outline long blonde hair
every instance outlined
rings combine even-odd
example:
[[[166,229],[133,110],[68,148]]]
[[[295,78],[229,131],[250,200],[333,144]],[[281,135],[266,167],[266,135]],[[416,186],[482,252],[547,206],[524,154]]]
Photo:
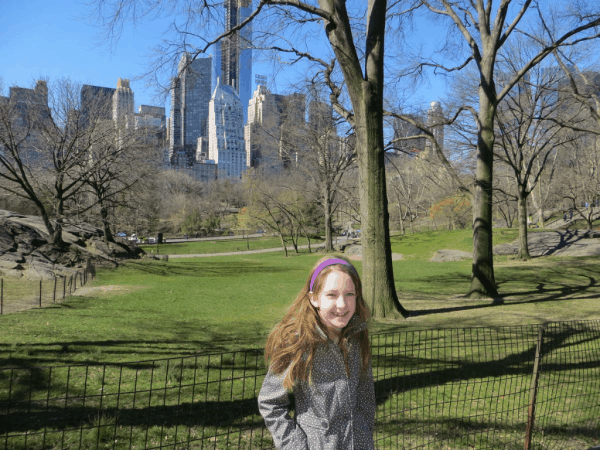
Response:
[[[288,370],[282,385],[287,389],[291,389],[297,380],[309,380],[316,347],[327,341],[316,330],[317,324],[322,330],[326,330],[316,308],[311,304],[309,295],[311,279],[319,264],[333,257],[329,256],[319,260],[311,271],[304,286],[283,318],[270,334],[266,342],[265,359],[270,365],[270,370],[277,374],[281,374]],[[328,266],[321,270],[314,282],[313,293],[317,297],[323,288],[323,282],[327,275],[334,271],[341,271],[347,273],[353,281],[356,293],[356,303],[355,312],[361,320],[366,322],[370,315],[362,295],[362,286],[357,271],[345,257],[333,256],[348,262],[349,265],[337,264]],[[360,344],[362,367],[362,372],[366,373],[371,356],[367,329],[358,333],[357,337]],[[348,326],[342,330],[342,340],[344,339]]]

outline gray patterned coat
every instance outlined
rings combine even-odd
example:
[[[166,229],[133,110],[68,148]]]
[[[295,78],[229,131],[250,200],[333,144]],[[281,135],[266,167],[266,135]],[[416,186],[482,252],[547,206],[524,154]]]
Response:
[[[350,376],[348,376],[340,347],[330,339],[316,348],[312,371],[313,382],[296,382],[293,389],[295,397],[295,420],[289,416],[289,393],[283,386],[283,379],[285,374],[277,375],[269,371],[262,385],[258,400],[259,409],[278,449],[283,450],[374,450],[373,433],[375,414],[375,398],[371,364],[368,369],[368,377],[360,376],[361,369],[360,344],[355,335],[366,328],[367,324],[363,322],[355,315],[348,324],[350,328],[347,336],[349,345],[348,358]],[[317,328],[317,332],[323,337],[328,338],[321,329]]]

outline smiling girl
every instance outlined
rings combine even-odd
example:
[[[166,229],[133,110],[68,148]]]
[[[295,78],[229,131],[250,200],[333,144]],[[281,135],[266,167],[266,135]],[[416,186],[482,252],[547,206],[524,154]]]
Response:
[[[363,299],[360,279],[354,266],[343,257],[321,259],[312,271],[289,311],[271,333],[266,344],[265,356],[270,365],[259,395],[259,410],[279,450],[349,449],[358,450],[372,450],[375,409],[375,402],[367,324],[369,312]],[[295,395],[295,415],[293,419],[289,415],[290,391]]]

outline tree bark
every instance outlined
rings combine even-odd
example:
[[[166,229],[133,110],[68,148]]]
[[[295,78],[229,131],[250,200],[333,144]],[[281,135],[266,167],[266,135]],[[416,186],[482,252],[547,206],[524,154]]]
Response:
[[[404,236],[405,234],[404,222],[402,214],[402,207],[400,202],[398,202],[399,211],[399,215],[400,227],[401,235]]]
[[[332,228],[331,205],[329,188],[325,185],[323,194],[324,198],[324,212],[325,218],[324,222],[325,226],[325,252],[333,252]]]
[[[408,313],[399,302],[395,288],[391,255],[384,158],[383,112],[384,64],[384,39],[387,2],[383,0],[370,0],[367,12],[365,70],[364,77],[352,36],[352,32],[344,0],[319,0],[320,6],[331,15],[331,20],[325,20],[325,29],[346,82],[353,108],[359,176],[361,223],[361,238],[363,261],[362,270],[363,295],[373,317],[407,317]]]
[[[101,205],[100,210],[101,214],[101,218],[103,226],[104,234],[104,239],[106,243],[111,242],[115,243],[112,233],[110,229],[110,226],[108,218],[108,209],[105,205]]]
[[[531,258],[528,249],[528,236],[527,211],[526,198],[523,193],[521,188],[519,189],[518,200],[518,212],[519,234],[519,258],[523,260],[527,260]]]
[[[493,149],[495,138],[494,132],[495,100],[495,89],[492,76],[493,68],[493,63],[488,60],[487,69],[482,75],[479,90],[480,108],[479,113],[476,178],[474,189],[473,222],[473,256],[471,286],[469,294],[470,298],[496,298],[498,294],[494,276],[492,242],[492,196],[493,174]]]

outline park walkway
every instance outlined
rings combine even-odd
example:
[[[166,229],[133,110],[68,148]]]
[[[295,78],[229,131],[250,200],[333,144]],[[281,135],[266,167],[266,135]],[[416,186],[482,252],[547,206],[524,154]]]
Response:
[[[279,247],[263,249],[240,251],[228,252],[214,253],[192,254],[169,254],[168,257],[169,259],[176,258],[191,258],[206,257],[225,256],[229,256],[251,254],[265,253],[274,252],[283,252],[283,248]],[[311,245],[311,249],[323,248],[325,244],[314,244],[316,245]],[[300,245],[297,249],[308,249],[308,245]],[[293,247],[288,248],[288,252],[293,251]]]

